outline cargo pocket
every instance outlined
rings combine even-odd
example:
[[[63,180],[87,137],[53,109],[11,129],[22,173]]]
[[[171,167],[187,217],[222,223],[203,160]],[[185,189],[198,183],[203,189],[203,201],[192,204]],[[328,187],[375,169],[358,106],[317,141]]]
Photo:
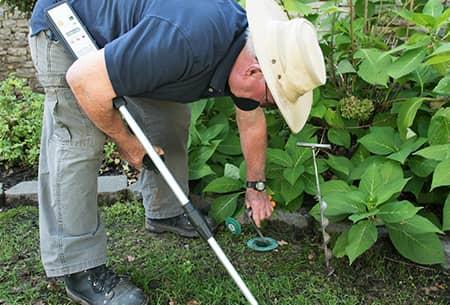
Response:
[[[55,93],[56,102],[53,110],[53,114],[55,127],[54,136],[54,140],[62,144],[79,147],[87,147],[97,153],[101,153],[104,141],[106,137],[101,131],[97,129],[93,123],[88,118],[81,109],[74,96],[69,88],[56,88]]]

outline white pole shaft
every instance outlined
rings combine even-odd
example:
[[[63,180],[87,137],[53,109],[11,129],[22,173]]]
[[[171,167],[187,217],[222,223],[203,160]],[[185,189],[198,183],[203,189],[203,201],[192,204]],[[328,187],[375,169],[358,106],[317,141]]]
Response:
[[[120,106],[119,110],[122,115],[135,135],[141,143],[149,156],[175,195],[178,199],[182,206],[186,205],[189,201],[189,200],[173,176],[170,172],[167,167],[153,147],[153,146],[129,112],[125,106]]]
[[[331,145],[329,144],[312,143],[298,142],[297,141],[297,146],[303,147],[318,148],[324,148],[331,149]]]
[[[125,120],[143,146],[149,156],[171,189],[175,194],[179,201],[183,206],[190,202],[185,194],[155,150],[150,142],[134,119],[126,108],[125,106],[120,106],[119,110]],[[252,294],[222,250],[214,238],[214,236],[206,240],[218,258],[242,292],[251,305],[258,305],[258,303]]]
[[[252,305],[258,305],[258,303],[248,288],[239,275],[222,250],[213,237],[207,240],[207,241],[213,250],[230,275],[246,298],[248,302]]]

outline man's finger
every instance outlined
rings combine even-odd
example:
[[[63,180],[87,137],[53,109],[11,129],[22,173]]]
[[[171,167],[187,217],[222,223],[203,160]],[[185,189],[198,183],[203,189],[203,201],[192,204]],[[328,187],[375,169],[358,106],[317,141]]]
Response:
[[[255,224],[259,229],[260,226],[260,221],[259,217],[256,216],[256,213],[254,217]]]

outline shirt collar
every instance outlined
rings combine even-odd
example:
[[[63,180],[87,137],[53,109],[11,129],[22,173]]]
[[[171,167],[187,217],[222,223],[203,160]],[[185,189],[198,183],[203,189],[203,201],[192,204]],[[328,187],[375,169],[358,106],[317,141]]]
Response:
[[[225,56],[219,63],[215,70],[210,82],[210,87],[220,92],[226,92],[228,87],[227,84],[229,75],[234,64],[239,54],[245,45],[247,38],[246,29],[240,33],[231,46],[227,52]]]

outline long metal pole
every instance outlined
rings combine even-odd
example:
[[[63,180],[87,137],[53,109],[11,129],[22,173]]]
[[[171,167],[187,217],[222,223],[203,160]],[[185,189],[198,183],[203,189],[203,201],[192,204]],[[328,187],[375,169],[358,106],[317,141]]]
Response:
[[[153,147],[149,140],[145,135],[142,130],[129,112],[125,105],[118,106],[118,109],[122,116],[143,146],[145,150],[162,176],[176,196],[183,207],[191,203],[167,167]],[[212,235],[206,240],[218,258],[242,292],[251,305],[258,305],[258,303],[229,260]]]

